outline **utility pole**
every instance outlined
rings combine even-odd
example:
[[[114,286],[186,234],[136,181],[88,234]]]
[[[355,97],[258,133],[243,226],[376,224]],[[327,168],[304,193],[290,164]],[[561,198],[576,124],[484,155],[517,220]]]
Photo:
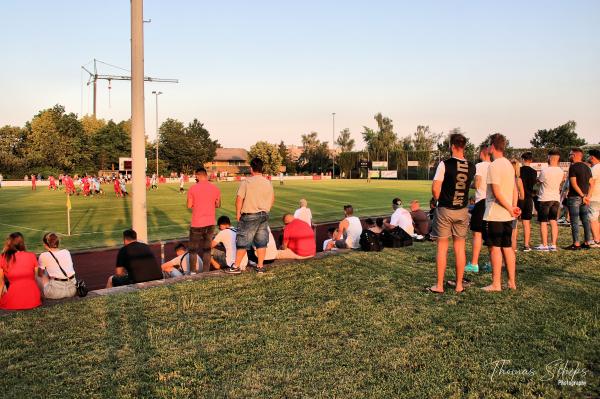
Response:
[[[131,118],[132,178],[132,227],[137,232],[138,240],[142,242],[148,242],[147,225],[147,209],[145,183],[146,168],[145,159],[145,120],[144,97],[144,48],[143,25],[143,0],[131,0]]]
[[[335,117],[336,113],[334,111],[332,114],[332,150],[333,148],[332,155],[332,161],[333,165],[332,170],[332,179],[336,178],[335,177]]]
[[[163,94],[163,92],[157,91],[151,91],[153,92],[151,93],[155,95],[155,104],[156,108],[155,112],[156,122],[156,146],[156,177],[158,180],[159,172],[159,127],[158,106],[158,96],[162,94]]]

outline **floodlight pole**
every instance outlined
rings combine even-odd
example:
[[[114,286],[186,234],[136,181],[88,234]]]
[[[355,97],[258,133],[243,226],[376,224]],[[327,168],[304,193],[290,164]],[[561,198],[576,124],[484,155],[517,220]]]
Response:
[[[335,117],[336,113],[334,111],[332,114],[332,150],[333,148],[332,155],[332,164],[333,162],[332,171],[332,179],[336,178],[335,177]]]
[[[153,92],[151,93],[155,95],[155,103],[156,111],[155,109],[156,125],[155,123],[156,129],[156,179],[158,179],[159,173],[159,128],[158,107],[158,96],[162,94],[163,94],[163,92],[157,91],[151,91]]]
[[[146,170],[145,153],[145,120],[144,97],[144,50],[143,27],[143,0],[131,0],[131,133],[132,165],[132,227],[137,233],[138,241],[148,242],[147,225],[147,211],[145,181]]]

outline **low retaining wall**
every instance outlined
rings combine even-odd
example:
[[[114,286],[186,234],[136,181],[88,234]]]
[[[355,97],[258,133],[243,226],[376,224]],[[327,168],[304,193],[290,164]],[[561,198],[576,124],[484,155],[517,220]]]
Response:
[[[106,285],[108,277],[114,273],[116,259],[119,248],[101,248],[92,250],[72,252],[72,256],[76,273],[79,278],[84,280],[90,290],[103,289]],[[339,222],[318,223],[314,226],[317,251],[321,253],[323,244],[327,237],[327,232],[330,227],[337,227]],[[175,255],[174,247],[178,241],[186,241],[188,237],[183,237],[178,240],[163,241],[164,245],[164,252],[165,260],[172,259]],[[149,244],[158,260],[161,258],[161,242],[153,242]],[[278,245],[282,242],[282,228],[276,228],[271,230]],[[361,218],[362,221],[367,218]]]

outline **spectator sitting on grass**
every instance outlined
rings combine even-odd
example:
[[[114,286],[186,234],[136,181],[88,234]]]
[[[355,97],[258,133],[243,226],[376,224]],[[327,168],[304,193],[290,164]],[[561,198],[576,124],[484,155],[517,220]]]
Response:
[[[41,300],[40,291],[35,279],[35,274],[37,270],[38,264],[34,253],[28,252],[26,250],[23,234],[16,232],[10,234],[6,239],[2,253],[0,256],[0,309],[7,310],[22,310],[35,308],[41,305]],[[6,280],[9,284],[6,291]]]
[[[367,218],[365,221],[365,223],[366,229],[376,234],[382,234],[380,233],[384,230],[382,228],[378,227],[375,221],[371,218]],[[383,225],[383,218],[381,218],[382,223]]]
[[[300,208],[296,210],[294,214],[294,218],[299,219],[305,222],[310,226],[312,226],[312,214],[310,208],[307,208],[307,200],[303,198],[303,199],[300,200]]]
[[[333,238],[336,234],[337,230],[338,229],[334,227],[330,227],[329,229],[328,227],[328,239],[326,239],[323,243],[323,252],[328,251],[335,250],[335,241]]]
[[[299,219],[295,219],[290,213],[283,215],[283,222],[285,226],[283,232],[283,242],[282,249],[278,251],[277,259],[307,259],[315,256],[316,252],[315,234],[311,227],[306,223]]]
[[[230,217],[224,215],[219,217],[217,223],[219,232],[213,239],[211,244],[212,252],[211,266],[215,269],[219,269],[228,270],[234,266],[236,258],[236,243],[237,231],[231,225]],[[248,263],[248,256],[246,255],[240,264],[240,269],[244,271]]]
[[[75,273],[70,252],[66,249],[59,249],[60,240],[57,234],[51,232],[44,235],[42,240],[46,251],[40,254],[38,259],[39,267],[38,271],[39,283],[41,287],[43,296],[49,299],[59,299],[73,297],[76,293],[76,284]]]
[[[392,207],[394,211],[389,221],[384,221],[385,229],[389,230],[393,230],[397,227],[399,227],[410,236],[417,239],[422,240],[424,236],[416,236],[413,224],[413,220],[410,213],[402,207],[402,200],[399,198],[394,198],[392,202]]]
[[[339,224],[337,233],[334,237],[336,243],[336,247],[342,249],[346,248],[353,249],[358,249],[360,246],[360,236],[362,232],[362,225],[358,217],[353,215],[353,209],[352,205],[344,205],[344,211],[345,217]]]
[[[385,227],[384,224],[384,218],[380,217],[375,220],[376,227],[375,225],[374,232],[381,234],[383,231]]]
[[[187,247],[182,243],[177,243],[175,249],[176,257],[169,261],[161,265],[161,268],[165,277],[166,278],[170,278],[179,277],[183,275],[191,275],[190,260],[190,252],[188,252]],[[198,269],[199,271],[202,267],[202,261],[196,253]]]
[[[431,225],[430,220],[426,212],[421,209],[420,205],[418,200],[411,201],[410,210],[411,208],[410,214],[414,224],[414,230],[415,234],[422,236],[428,236],[430,232]]]
[[[116,263],[115,274],[109,277],[107,284],[108,288],[161,279],[163,278],[162,271],[156,259],[154,254],[148,245],[137,241],[137,233],[131,229],[123,231],[123,237],[124,245],[118,252]]]

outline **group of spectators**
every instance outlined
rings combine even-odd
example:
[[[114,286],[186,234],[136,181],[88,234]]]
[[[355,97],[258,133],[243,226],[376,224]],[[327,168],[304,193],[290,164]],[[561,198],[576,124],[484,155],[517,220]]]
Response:
[[[462,134],[452,134],[450,140],[452,157],[438,164],[431,191],[436,205],[431,236],[437,241],[437,283],[427,289],[432,292],[443,293],[446,284],[455,288],[456,292],[462,292],[470,280],[463,278],[465,272],[479,272],[479,256],[483,244],[489,248],[490,264],[485,266],[492,271],[492,283],[482,289],[489,291],[498,291],[502,290],[501,273],[504,264],[508,275],[507,288],[516,289],[516,259],[518,227],[518,218],[522,221],[524,236],[523,251],[557,251],[558,227],[557,223],[562,203],[571,220],[572,244],[563,249],[572,250],[599,248],[600,234],[598,228],[598,218],[600,214],[600,151],[590,149],[588,163],[584,162],[584,153],[579,147],[570,150],[570,167],[566,174],[559,165],[560,153],[554,149],[549,151],[548,164],[539,174],[531,166],[533,155],[529,152],[521,155],[522,165],[516,160],[511,161],[504,157],[506,138],[500,134],[493,134],[488,142],[479,148],[480,161],[476,166],[464,158],[466,139]],[[456,260],[456,280],[444,281],[449,243],[451,236]],[[540,245],[531,248],[531,222],[535,209],[540,226]],[[473,234],[473,250],[470,262],[466,262],[465,242],[470,228]],[[467,194],[472,185],[476,189],[475,200],[469,215]],[[580,241],[579,225],[581,221],[584,231],[584,240]],[[551,225],[551,241],[548,240],[548,225]]]
[[[570,153],[571,162],[567,175],[559,165],[560,154],[557,150],[549,150],[548,164],[539,174],[531,167],[532,153],[524,153],[521,158],[523,165],[505,158],[506,137],[496,133],[479,150],[480,161],[476,166],[465,159],[464,150],[467,140],[461,133],[450,136],[451,157],[438,165],[432,184],[432,199],[428,213],[421,209],[418,200],[411,200],[410,211],[403,207],[401,198],[392,199],[393,214],[388,218],[366,219],[364,227],[351,205],[344,205],[344,216],[336,228],[330,228],[322,251],[345,249],[380,250],[385,246],[408,246],[414,241],[435,240],[437,244],[436,264],[438,281],[427,290],[442,294],[447,284],[460,293],[471,282],[463,277],[465,272],[478,272],[482,245],[488,246],[492,276],[491,284],[482,289],[488,291],[502,291],[501,271],[504,265],[507,272],[509,289],[516,289],[516,246],[518,219],[522,221],[524,236],[523,251],[557,251],[558,219],[562,203],[571,220],[572,243],[566,250],[598,248],[600,239],[598,218],[600,214],[600,150],[590,150],[587,164],[582,149],[573,148]],[[264,273],[265,265],[280,259],[306,259],[316,256],[316,244],[311,211],[305,199],[300,199],[300,206],[295,212],[284,214],[282,239],[278,246],[269,226],[269,213],[275,201],[272,184],[262,173],[264,164],[258,157],[250,161],[251,176],[242,181],[236,195],[236,228],[228,216],[216,217],[216,211],[221,205],[221,193],[217,186],[209,182],[206,170],[202,168],[195,170],[196,183],[187,191],[187,207],[192,210],[189,241],[175,245],[176,257],[160,265],[149,245],[138,241],[136,231],[129,229],[123,233],[123,246],[117,254],[115,272],[107,280],[107,288],[215,270],[237,275],[251,266],[260,274]],[[56,299],[71,297],[76,294],[76,281],[72,258],[68,250],[60,248],[60,239],[56,233],[46,233],[42,239],[45,250],[36,258],[35,254],[26,251],[24,237],[19,233],[11,233],[6,240],[0,259],[0,309],[28,309],[41,305],[41,298]],[[450,237],[455,255],[456,280],[444,281]],[[535,209],[540,226],[540,245],[531,248],[531,222]],[[466,262],[466,239],[470,229],[472,233],[473,249],[471,260]],[[468,209],[470,188],[476,189],[474,205]],[[579,221],[583,225],[584,241],[579,240]]]

